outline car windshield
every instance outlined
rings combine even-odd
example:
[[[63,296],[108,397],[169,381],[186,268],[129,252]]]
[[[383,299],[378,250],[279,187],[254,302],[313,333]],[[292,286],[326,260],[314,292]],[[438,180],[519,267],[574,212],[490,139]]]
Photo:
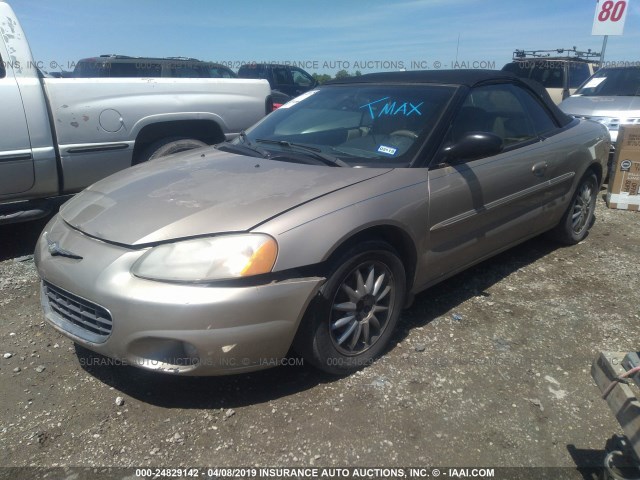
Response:
[[[606,69],[600,70],[595,74],[576,91],[575,95],[590,96],[636,96],[640,95],[640,68],[628,68]]]
[[[433,129],[455,91],[455,87],[426,85],[376,85],[351,84],[327,86],[305,93],[270,114],[234,142],[257,146],[270,153],[276,158],[290,156],[322,157],[338,165],[370,167],[387,166],[408,166]]]

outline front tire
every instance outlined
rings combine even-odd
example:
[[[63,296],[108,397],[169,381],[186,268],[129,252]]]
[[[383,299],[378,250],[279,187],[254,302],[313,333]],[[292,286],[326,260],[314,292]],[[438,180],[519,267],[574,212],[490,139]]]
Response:
[[[406,289],[405,269],[397,254],[389,244],[377,241],[366,241],[348,250],[334,263],[327,281],[318,297],[310,305],[296,337],[294,348],[315,367],[325,372],[338,375],[350,374],[372,363],[387,347],[396,325],[403,305]]]
[[[595,219],[595,207],[598,190],[598,180],[595,174],[591,173],[587,173],[580,182],[568,208],[558,225],[550,232],[551,237],[558,242],[568,245],[574,245],[585,239]]]

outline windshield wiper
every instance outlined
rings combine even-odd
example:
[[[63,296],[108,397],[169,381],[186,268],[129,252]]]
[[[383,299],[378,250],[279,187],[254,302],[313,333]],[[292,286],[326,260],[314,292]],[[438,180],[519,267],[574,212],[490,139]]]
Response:
[[[224,142],[221,144],[216,145],[216,148],[224,151],[228,151],[234,153],[247,154],[254,157],[259,157],[267,159],[271,157],[271,154],[265,150],[264,150],[252,145],[248,139],[245,132],[241,130],[239,136],[242,140],[242,143],[238,143]]]
[[[225,142],[215,146],[216,149],[233,153],[268,159],[271,155],[269,153],[261,149],[244,144],[233,144],[229,142]]]
[[[256,139],[256,143],[261,143],[277,145],[289,148],[303,150],[308,155],[321,161],[325,164],[331,166],[335,166],[350,167],[347,163],[337,157],[325,154],[319,148],[303,144],[294,143],[283,140],[260,139]]]
[[[307,150],[317,152],[321,152],[321,149],[309,145],[294,143],[284,140],[260,139],[256,139],[256,142],[260,143],[273,144],[289,147],[298,147]]]

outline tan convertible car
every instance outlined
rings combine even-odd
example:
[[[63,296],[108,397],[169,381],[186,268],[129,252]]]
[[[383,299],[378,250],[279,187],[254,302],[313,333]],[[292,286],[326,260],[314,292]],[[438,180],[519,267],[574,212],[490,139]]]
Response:
[[[292,347],[316,368],[342,375],[363,367],[385,351],[404,307],[416,293],[514,245],[547,231],[564,244],[584,240],[594,219],[594,207],[609,149],[609,134],[602,124],[570,118],[557,109],[542,88],[502,71],[458,71],[377,73],[332,82],[302,95],[272,113],[232,142],[158,159],[121,172],[95,184],[69,201],[46,227],[36,248],[36,262],[42,281],[42,302],[48,322],[76,343],[118,361],[148,369],[179,374],[211,375],[250,371],[277,365]]]

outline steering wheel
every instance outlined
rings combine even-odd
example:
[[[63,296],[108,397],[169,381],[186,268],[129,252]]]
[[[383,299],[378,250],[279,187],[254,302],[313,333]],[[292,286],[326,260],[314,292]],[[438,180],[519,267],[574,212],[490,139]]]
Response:
[[[402,130],[397,130],[391,133],[390,132],[390,136],[400,136],[407,137],[414,140],[418,138],[418,134],[410,130],[400,129]]]

